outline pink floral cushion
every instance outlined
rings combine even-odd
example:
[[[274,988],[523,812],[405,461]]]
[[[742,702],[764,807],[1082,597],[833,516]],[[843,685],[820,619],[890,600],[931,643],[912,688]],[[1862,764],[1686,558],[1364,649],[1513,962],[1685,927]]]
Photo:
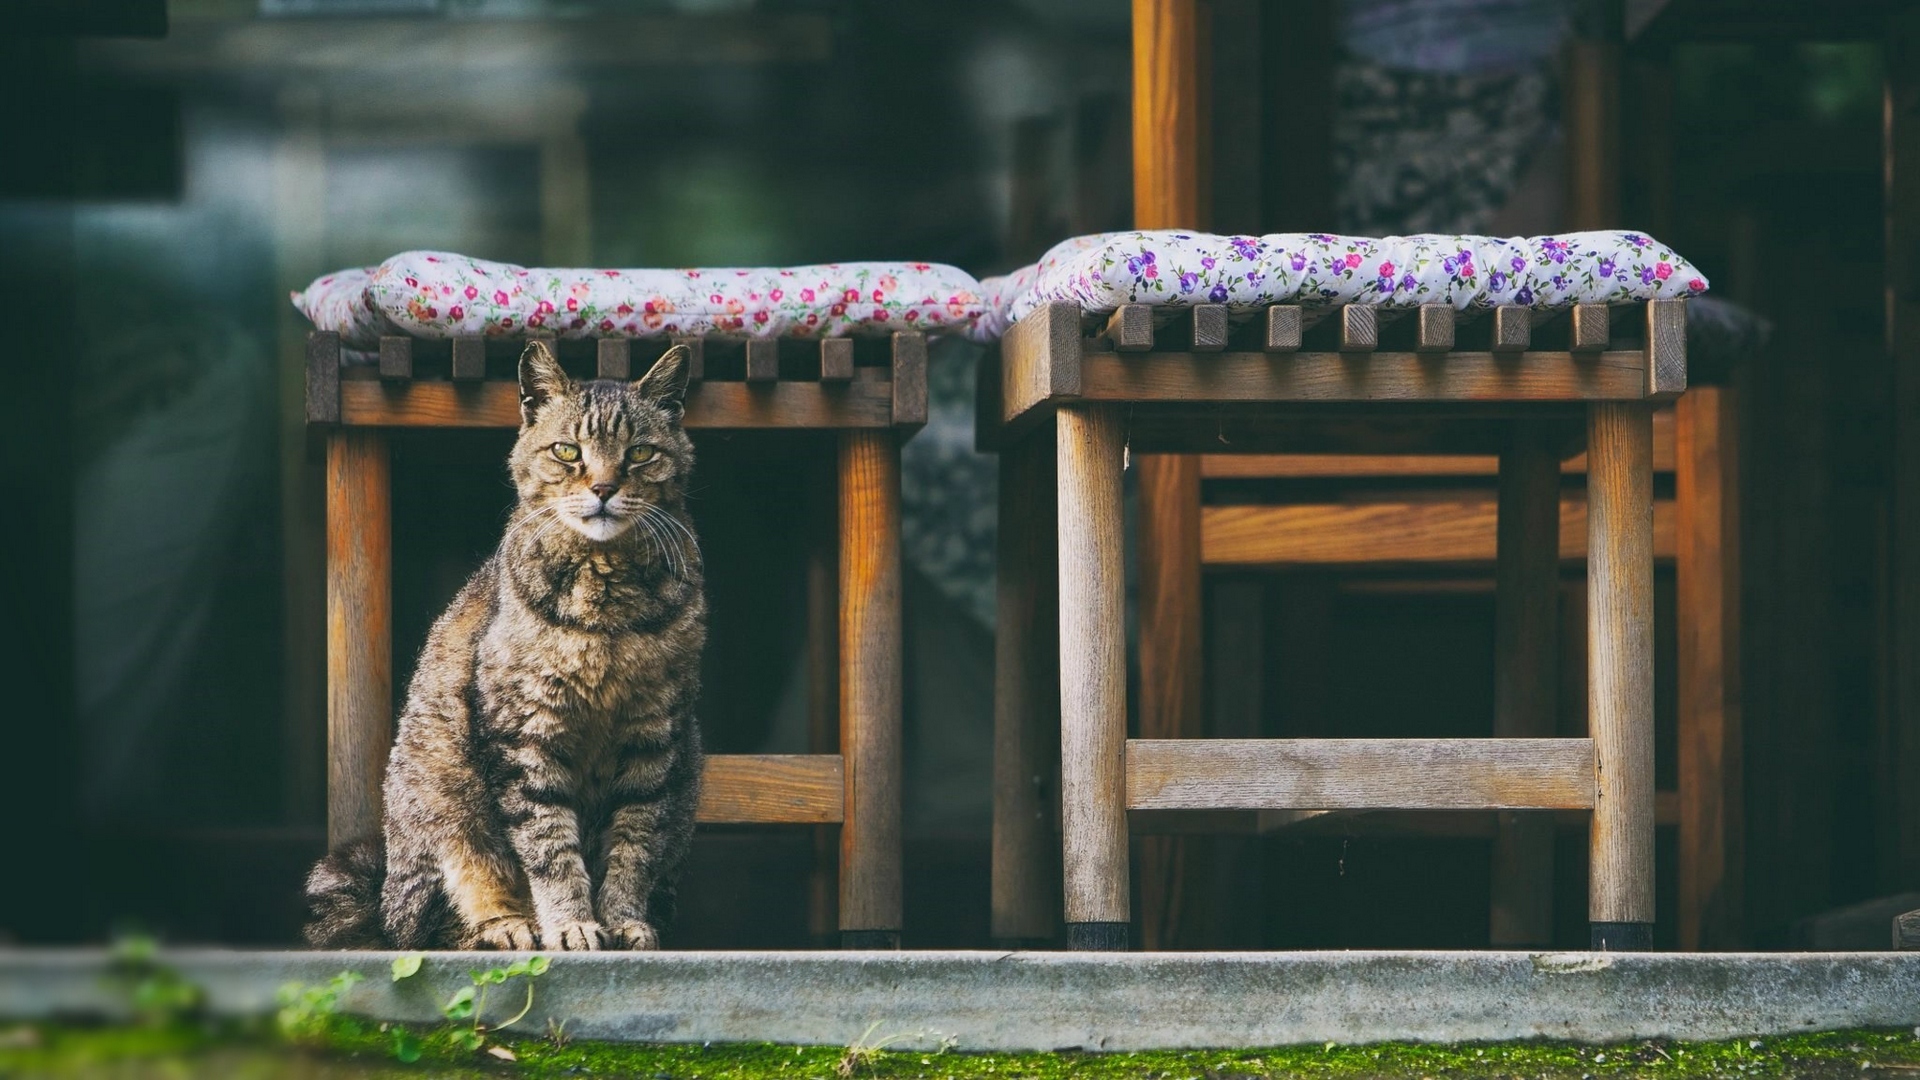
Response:
[[[678,333],[761,337],[835,337],[916,329],[931,333],[965,333],[989,310],[979,282],[961,270],[940,264],[864,262],[781,268],[665,269],[576,269],[530,268],[439,252],[413,251],[394,256],[378,266],[328,275],[292,297],[294,305],[320,329],[338,331],[349,347],[372,348],[383,333],[435,338],[469,335],[514,336],[545,329],[563,337],[660,337]]]
[[[1315,234],[1224,236],[1179,229],[1112,233],[1070,239],[1052,249],[1038,264],[982,284],[1002,305],[1002,313],[987,322],[999,327],[1048,302],[1073,302],[1089,313],[1109,312],[1124,302],[1176,307],[1215,302],[1243,310],[1278,303],[1332,305],[1352,303],[1397,306],[1443,303],[1461,310],[1507,304],[1556,308],[1577,303],[1614,303],[1699,295],[1709,286],[1696,268],[1669,248],[1640,233],[1607,231],[1524,238],[1422,235],[1376,239]]]

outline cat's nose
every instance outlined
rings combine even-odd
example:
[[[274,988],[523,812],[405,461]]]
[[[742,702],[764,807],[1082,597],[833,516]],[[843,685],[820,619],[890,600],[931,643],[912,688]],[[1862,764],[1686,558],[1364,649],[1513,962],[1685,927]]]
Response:
[[[614,483],[601,482],[592,484],[589,490],[604,502],[609,499],[617,491],[618,485]]]

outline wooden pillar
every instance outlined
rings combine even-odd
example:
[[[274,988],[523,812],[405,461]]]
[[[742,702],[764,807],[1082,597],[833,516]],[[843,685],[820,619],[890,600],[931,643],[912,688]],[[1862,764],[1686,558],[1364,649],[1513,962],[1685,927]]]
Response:
[[[1126,715],[1122,481],[1124,444],[1121,416],[1113,406],[1065,404],[1056,413],[1061,717],[1062,814],[1065,908],[1070,949],[1125,950],[1130,916],[1128,848],[1124,778]]]
[[[807,596],[808,754],[838,753],[839,692],[838,647],[839,601],[838,473],[837,458],[822,456],[814,481],[814,505],[808,527]],[[837,902],[839,827],[833,825],[813,826],[814,856],[809,879],[809,933],[816,943],[824,945],[838,935]]]
[[[382,832],[381,786],[393,732],[391,617],[392,530],[389,450],[384,432],[361,429],[338,429],[328,435],[326,494],[327,546],[328,845],[330,849]]]
[[[1589,725],[1596,758],[1597,800],[1592,816],[1589,889],[1589,915],[1593,948],[1614,951],[1650,949],[1654,916],[1653,574],[1651,410],[1646,403],[1597,403],[1589,407],[1588,473]]]
[[[1515,422],[1509,444],[1499,461],[1497,510],[1494,735],[1499,738],[1550,738],[1556,731],[1559,531],[1559,467],[1548,430],[1539,423]],[[1552,944],[1553,824],[1551,814],[1506,811],[1498,815],[1492,862],[1490,942],[1495,948],[1538,948]]]
[[[1000,449],[996,592],[994,769],[991,889],[991,936],[1009,946],[1053,941],[1060,922],[1061,842],[1058,830],[1061,746],[1057,593],[1056,452],[1051,432],[1041,432]]]
[[[1143,455],[1138,459],[1140,723],[1142,738],[1192,738],[1203,734],[1201,694],[1200,495],[1199,459],[1193,456]],[[1194,228],[1202,225],[1205,169],[1203,142],[1205,112],[1201,93],[1206,35],[1196,0],[1135,0],[1133,7],[1133,100],[1135,224],[1140,228]],[[1177,938],[1186,859],[1182,838],[1163,836],[1143,839],[1141,853],[1143,946],[1149,949],[1168,948]]]
[[[1679,947],[1685,951],[1735,948],[1742,940],[1743,848],[1743,786],[1740,687],[1740,604],[1738,474],[1732,390],[1703,385],[1691,389],[1676,402],[1676,554],[1678,649]]]
[[[1884,114],[1887,334],[1893,398],[1893,454],[1891,484],[1887,665],[1889,694],[1879,743],[1883,761],[1877,835],[1882,835],[1879,886],[1889,892],[1920,888],[1920,7],[1892,5],[1883,62],[1887,77]]]
[[[839,438],[840,569],[839,578],[840,747],[844,762],[845,805],[841,836],[839,922],[843,947],[898,948],[902,916],[901,772],[902,768],[902,632],[900,549],[900,465],[896,434],[890,430],[844,431]]]
[[[1577,5],[1576,31],[1567,48],[1564,91],[1567,155],[1567,226],[1573,230],[1619,228],[1620,184],[1620,76],[1623,24],[1617,0],[1587,0]]]

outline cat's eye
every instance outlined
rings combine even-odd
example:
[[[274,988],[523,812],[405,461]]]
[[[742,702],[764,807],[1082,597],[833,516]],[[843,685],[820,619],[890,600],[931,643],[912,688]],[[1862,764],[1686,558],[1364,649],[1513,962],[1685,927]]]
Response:
[[[581,453],[580,447],[575,444],[562,442],[552,445],[551,451],[555,458],[563,462],[570,463],[576,462],[580,459]]]
[[[627,463],[631,465],[640,465],[652,461],[657,455],[656,447],[645,444],[636,444],[628,449],[626,456]]]

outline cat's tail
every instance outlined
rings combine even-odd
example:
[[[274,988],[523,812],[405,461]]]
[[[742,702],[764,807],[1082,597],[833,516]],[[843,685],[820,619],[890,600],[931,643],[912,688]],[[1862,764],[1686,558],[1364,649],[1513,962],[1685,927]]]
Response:
[[[377,949],[389,947],[383,929],[381,909],[383,881],[386,872],[384,845],[379,837],[351,842],[321,859],[309,874],[305,890],[312,918],[303,931],[308,942],[317,949]]]

